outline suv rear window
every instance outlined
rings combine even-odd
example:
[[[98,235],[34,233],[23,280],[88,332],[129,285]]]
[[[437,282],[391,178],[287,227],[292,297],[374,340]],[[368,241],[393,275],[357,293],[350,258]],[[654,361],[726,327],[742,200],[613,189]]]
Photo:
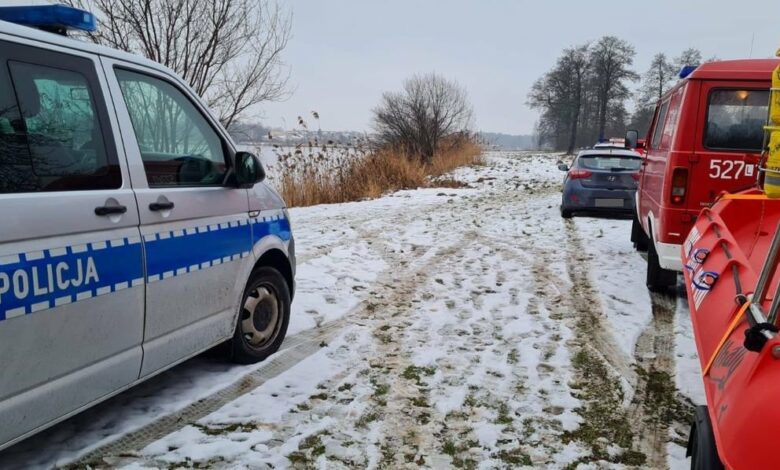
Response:
[[[709,98],[704,144],[708,149],[760,151],[762,149],[764,133],[763,128],[767,118],[769,94],[769,90],[723,89],[718,89],[711,92]]]
[[[606,155],[604,156],[582,156],[578,159],[579,167],[592,170],[605,170],[609,171],[616,170],[638,170],[641,165],[641,159],[638,157],[622,156]]]

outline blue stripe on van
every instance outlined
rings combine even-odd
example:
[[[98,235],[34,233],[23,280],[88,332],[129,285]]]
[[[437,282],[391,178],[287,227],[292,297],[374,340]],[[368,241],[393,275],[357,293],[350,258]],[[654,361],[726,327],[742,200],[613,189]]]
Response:
[[[253,225],[253,245],[266,236],[270,235],[274,235],[285,241],[289,241],[292,236],[290,221],[285,217],[271,217],[264,219],[262,218],[254,219]]]
[[[146,276],[141,262],[143,255],[141,242],[138,238],[107,241],[0,257],[0,321],[111,293],[124,289],[203,269],[250,255],[254,244],[267,236],[275,236],[287,242],[291,237],[290,222],[283,216],[272,216],[157,233],[144,236],[144,244],[148,264]]]
[[[245,221],[217,224],[164,234],[157,234],[153,237],[145,236],[145,241],[147,264],[147,282],[154,282],[162,279],[203,269],[242,257],[248,256],[252,245],[252,227]]]
[[[0,321],[10,318],[106,294],[141,284],[143,276],[141,241],[125,239],[92,243],[36,252],[31,252],[3,258],[6,262],[0,265]]]

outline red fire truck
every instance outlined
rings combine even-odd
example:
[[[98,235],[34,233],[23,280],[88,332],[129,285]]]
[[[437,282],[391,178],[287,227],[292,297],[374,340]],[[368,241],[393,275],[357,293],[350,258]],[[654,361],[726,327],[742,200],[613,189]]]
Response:
[[[650,290],[659,291],[675,285],[682,266],[679,255],[682,243],[702,209],[710,206],[722,191],[735,192],[754,186],[763,139],[763,125],[766,120],[772,70],[780,63],[776,58],[709,62],[695,68],[682,68],[680,82],[664,95],[657,105],[653,121],[646,138],[636,205],[637,210],[631,236],[636,248],[648,252],[647,285]],[[636,133],[629,131],[625,145],[639,148]]]

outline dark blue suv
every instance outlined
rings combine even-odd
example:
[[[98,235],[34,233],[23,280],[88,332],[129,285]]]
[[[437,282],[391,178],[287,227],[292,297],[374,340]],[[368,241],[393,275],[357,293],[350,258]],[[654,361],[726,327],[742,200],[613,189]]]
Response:
[[[559,164],[559,169],[567,172],[564,181],[561,209],[561,217],[569,218],[576,212],[603,213],[619,215],[632,215],[635,205],[635,194],[638,183],[639,170],[642,162],[640,154],[630,150],[602,148],[581,151],[569,167],[564,164]]]

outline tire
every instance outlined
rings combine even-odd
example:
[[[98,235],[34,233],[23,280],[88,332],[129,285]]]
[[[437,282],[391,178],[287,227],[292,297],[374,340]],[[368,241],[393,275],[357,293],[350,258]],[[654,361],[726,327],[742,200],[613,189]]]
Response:
[[[241,364],[250,364],[262,361],[279,349],[286,335],[290,316],[291,298],[288,286],[284,278],[276,269],[265,266],[256,269],[250,277],[244,292],[233,338],[230,342],[230,357],[232,361]]]
[[[697,406],[695,413],[694,422],[691,428],[686,456],[691,456],[691,470],[722,470],[724,467],[719,457],[712,427],[707,410],[707,406]]]
[[[562,205],[560,208],[560,213],[562,218],[567,219],[571,218],[573,215],[572,211],[564,208]]]
[[[648,238],[647,264],[646,287],[652,292],[665,292],[670,288],[676,286],[677,282],[677,272],[662,268],[659,263],[659,259],[654,242],[651,238]]]
[[[634,214],[632,221],[631,236],[631,240],[633,244],[635,249],[640,252],[646,252],[648,249],[648,238],[639,222],[636,214]]]

